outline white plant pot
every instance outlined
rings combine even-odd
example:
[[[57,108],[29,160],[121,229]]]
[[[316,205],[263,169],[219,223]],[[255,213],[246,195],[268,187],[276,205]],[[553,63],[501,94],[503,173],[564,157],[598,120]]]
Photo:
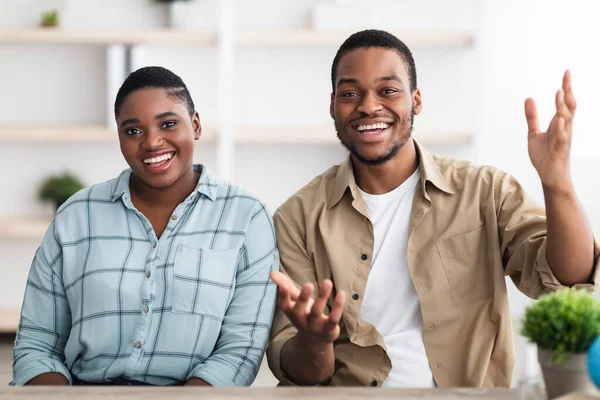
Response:
[[[538,358],[543,373],[546,390],[549,399],[553,399],[574,392],[591,395],[597,395],[598,393],[593,383],[590,378],[587,367],[587,353],[574,354],[570,356],[564,366],[554,364],[552,360],[552,352],[538,348]]]
[[[175,28],[173,29],[184,28],[188,10],[188,4],[184,1],[176,1],[171,3],[167,4],[167,24],[169,28]]]

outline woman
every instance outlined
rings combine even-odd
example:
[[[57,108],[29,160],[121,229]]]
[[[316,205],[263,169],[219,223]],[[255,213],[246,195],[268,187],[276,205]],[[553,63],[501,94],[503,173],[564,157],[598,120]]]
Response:
[[[33,260],[26,290],[14,352],[13,385],[38,384],[126,384],[230,386],[251,384],[257,374],[268,338],[277,290],[269,280],[269,273],[279,265],[271,219],[261,202],[240,188],[218,179],[205,166],[193,164],[194,141],[201,137],[201,125],[188,89],[178,76],[161,67],[147,67],[132,73],[120,88],[114,105],[121,150],[130,167],[113,180],[79,191],[60,208]]]

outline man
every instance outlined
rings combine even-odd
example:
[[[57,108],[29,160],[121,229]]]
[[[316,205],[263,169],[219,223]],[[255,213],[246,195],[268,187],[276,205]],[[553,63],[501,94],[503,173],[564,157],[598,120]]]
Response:
[[[413,118],[421,112],[423,104],[412,53],[402,42],[387,32],[371,30],[354,34],[343,43],[333,61],[331,111],[339,139],[351,153],[346,161],[320,175],[283,204],[274,217],[283,273],[270,273],[279,288],[278,305],[267,353],[271,370],[283,384],[318,385],[361,385],[403,387],[509,386],[514,360],[505,276],[510,276],[521,292],[533,298],[560,287],[592,288],[599,278],[597,266],[600,251],[576,196],[569,173],[569,155],[575,104],[568,71],[556,96],[556,113],[546,132],[540,132],[535,103],[529,98],[524,105],[529,129],[528,152],[543,184],[547,214],[524,191],[513,177],[491,167],[478,167],[467,162],[433,156],[411,138]]]

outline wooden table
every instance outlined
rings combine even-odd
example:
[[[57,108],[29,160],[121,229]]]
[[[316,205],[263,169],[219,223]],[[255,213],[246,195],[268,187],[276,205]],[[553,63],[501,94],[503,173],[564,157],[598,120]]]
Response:
[[[395,399],[407,400],[440,399],[444,400],[455,399],[484,399],[499,400],[518,399],[518,392],[513,389],[430,389],[423,390],[401,389],[347,388],[220,388],[148,387],[114,386],[91,386],[83,387],[0,387],[0,399],[4,400],[53,399],[101,399],[105,400],[116,399],[144,400],[159,399],[195,400],[202,399],[245,399],[260,400],[264,399],[315,400],[335,400],[358,399],[380,400]],[[563,400],[587,400],[593,398],[581,395],[574,394],[559,398]]]
[[[0,399],[17,399],[21,400],[32,399],[129,399],[133,400],[162,399],[193,400],[203,399],[275,399],[306,400],[365,399],[373,400],[384,399],[454,399],[458,398],[502,400],[517,399],[517,392],[513,390],[455,389],[421,390],[389,389],[359,388],[227,388],[223,389],[213,388],[190,388],[176,387],[170,388],[158,387],[104,386],[91,387],[46,387],[40,388],[26,387],[16,388],[10,387],[0,388]]]

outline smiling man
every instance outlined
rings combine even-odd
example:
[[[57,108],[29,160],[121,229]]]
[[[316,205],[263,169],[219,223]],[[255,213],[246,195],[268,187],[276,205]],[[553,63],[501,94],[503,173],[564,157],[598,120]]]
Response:
[[[279,287],[278,305],[267,353],[272,371],[283,384],[316,385],[320,384],[404,387],[509,386],[514,362],[512,334],[505,279],[508,275],[521,291],[532,298],[564,286],[593,288],[599,277],[597,266],[600,250],[578,201],[569,174],[569,155],[575,104],[568,72],[556,97],[556,113],[546,132],[539,131],[535,104],[529,99],[524,106],[529,129],[529,155],[544,188],[546,210],[534,202],[512,176],[496,169],[432,155],[411,137],[414,116],[421,112],[423,104],[412,53],[399,39],[386,32],[372,30],[355,33],[342,44],[332,64],[331,114],[340,140],[350,153],[346,161],[320,175],[283,204],[274,216],[282,271],[270,274]]]

